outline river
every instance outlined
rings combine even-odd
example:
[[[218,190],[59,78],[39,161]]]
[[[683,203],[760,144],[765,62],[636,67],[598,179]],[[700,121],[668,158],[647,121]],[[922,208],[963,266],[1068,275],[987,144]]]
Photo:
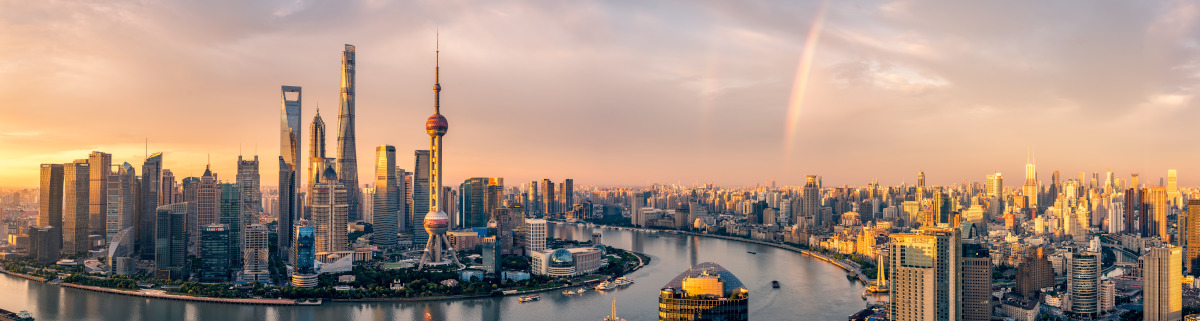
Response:
[[[567,297],[556,291],[541,293],[542,301],[520,304],[515,296],[451,301],[418,302],[354,303],[327,302],[322,306],[257,306],[205,303],[139,298],[60,287],[0,274],[0,308],[12,311],[28,310],[38,320],[268,320],[539,320],[600,320],[609,313],[615,297],[618,315],[629,320],[657,320],[657,295],[661,287],[676,275],[699,262],[716,262],[735,274],[750,291],[750,317],[754,320],[842,320],[866,306],[860,297],[862,286],[847,279],[843,270],[817,259],[781,249],[755,244],[704,237],[663,234],[656,236],[643,232],[606,229],[602,233],[602,243],[643,253],[653,257],[650,264],[629,275],[636,283],[626,288],[606,293],[589,290],[586,294]],[[591,228],[560,224],[550,229],[553,237],[588,241]],[[770,280],[779,280],[781,289],[770,288]]]

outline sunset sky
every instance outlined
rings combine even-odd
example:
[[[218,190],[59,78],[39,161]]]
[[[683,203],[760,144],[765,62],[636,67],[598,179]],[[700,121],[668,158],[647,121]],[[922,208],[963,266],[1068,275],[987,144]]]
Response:
[[[280,85],[303,86],[303,155],[307,155],[308,126],[318,105],[327,126],[330,157],[336,150],[339,66],[344,43],[358,47],[357,139],[361,182],[370,183],[376,145],[395,144],[402,167],[412,170],[412,150],[429,148],[423,122],[432,113],[435,30],[440,28],[442,107],[451,127],[444,141],[447,183],[475,176],[504,176],[509,186],[539,178],[575,178],[575,185],[715,182],[719,185],[751,185],[776,179],[782,184],[803,184],[805,174],[820,174],[827,185],[862,185],[875,178],[885,185],[914,182],[918,170],[926,170],[931,185],[983,180],[986,173],[1003,172],[1009,186],[1022,183],[1025,157],[1033,150],[1043,182],[1055,168],[1068,177],[1111,169],[1123,178],[1140,171],[1144,181],[1156,182],[1171,168],[1179,169],[1181,185],[1200,185],[1200,5],[1193,1],[592,1],[0,1],[0,186],[37,186],[38,163],[67,163],[95,150],[113,153],[115,163],[128,161],[140,169],[147,139],[150,152],[163,151],[165,167],[181,177],[201,175],[208,155],[222,179],[233,179],[237,155],[260,155],[263,186],[275,185],[279,151]]]

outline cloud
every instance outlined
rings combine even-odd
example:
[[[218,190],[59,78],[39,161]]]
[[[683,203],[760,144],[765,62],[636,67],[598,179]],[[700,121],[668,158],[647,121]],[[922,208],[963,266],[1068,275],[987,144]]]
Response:
[[[1037,148],[1042,168],[1152,173],[1179,167],[1184,183],[1200,184],[1188,178],[1188,160],[1200,154],[1180,148],[1200,105],[1194,97],[1200,86],[1200,9],[1186,1],[1013,1],[980,3],[955,1],[830,1],[795,147],[798,157],[785,162],[783,124],[798,60],[820,1],[605,2],[335,1],[204,1],[0,2],[0,41],[0,147],[7,159],[0,163],[0,186],[35,184],[37,163],[70,161],[100,147],[138,166],[148,137],[151,150],[168,150],[166,166],[181,175],[203,169],[207,153],[213,155],[214,170],[233,175],[235,155],[256,150],[264,160],[277,159],[279,85],[303,85],[305,127],[319,104],[331,134],[336,133],[338,63],[343,43],[358,46],[358,150],[364,183],[370,176],[374,145],[393,144],[401,151],[427,148],[421,123],[431,113],[434,30],[440,26],[443,105],[451,126],[446,142],[447,173],[451,181],[471,176],[505,176],[511,181],[572,177],[580,184],[714,181],[720,184],[751,184],[773,178],[787,184],[801,184],[804,173],[822,174],[830,184],[859,184],[875,177],[897,184],[920,168],[933,169],[930,182],[949,183],[999,170],[1020,174],[1026,149]],[[263,161],[263,182],[274,182],[274,161]],[[1116,152],[1113,146],[1139,146],[1136,153]],[[407,152],[400,152],[402,166],[411,167]]]

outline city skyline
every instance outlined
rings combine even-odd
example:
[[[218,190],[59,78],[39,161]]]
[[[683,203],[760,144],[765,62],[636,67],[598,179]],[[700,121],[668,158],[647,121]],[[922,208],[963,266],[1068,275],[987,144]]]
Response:
[[[922,2],[804,3],[767,5],[587,4],[539,7],[526,3],[486,4],[468,10],[454,5],[354,4],[255,5],[230,17],[196,3],[135,5],[103,2],[71,7],[52,3],[0,4],[0,26],[20,32],[0,36],[5,60],[0,62],[1,146],[8,157],[0,161],[0,187],[36,187],[40,163],[68,163],[95,150],[113,154],[112,164],[142,165],[148,138],[150,154],[163,151],[163,166],[179,177],[199,177],[210,153],[214,171],[233,178],[238,154],[267,160],[261,181],[275,183],[276,88],[282,84],[305,87],[301,128],[322,104],[331,118],[337,100],[339,51],[345,43],[357,46],[357,149],[393,144],[401,156],[424,147],[426,136],[415,128],[427,114],[431,32],[440,25],[446,51],[447,117],[456,119],[456,133],[447,137],[447,182],[453,185],[469,177],[505,177],[514,182],[571,177],[586,185],[646,185],[653,183],[752,185],[775,179],[782,185],[801,186],[805,174],[819,174],[826,185],[863,185],[877,178],[883,185],[914,184],[917,171],[925,170],[932,186],[979,180],[997,171],[1009,177],[1007,187],[1020,186],[1026,154],[1033,148],[1043,185],[1055,169],[1067,176],[1111,170],[1122,179],[1136,172],[1153,187],[1169,168],[1181,171],[1180,186],[1200,186],[1200,167],[1186,162],[1200,154],[1183,147],[1191,135],[1184,120],[1197,114],[1196,79],[1200,77],[1200,10],[1195,3],[1103,4],[1076,6],[1019,2],[965,6]],[[291,38],[292,30],[311,31],[319,26],[332,28]],[[359,175],[370,177],[373,167],[359,161]],[[387,32],[374,30],[382,22],[390,23]],[[800,116],[795,124],[787,116],[796,109]],[[179,20],[179,10],[198,12]]]

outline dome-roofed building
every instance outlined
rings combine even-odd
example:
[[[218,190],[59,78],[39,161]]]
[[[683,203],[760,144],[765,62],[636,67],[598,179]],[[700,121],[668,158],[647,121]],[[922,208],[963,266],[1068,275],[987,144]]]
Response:
[[[546,275],[554,277],[567,277],[581,275],[594,272],[600,268],[603,262],[604,250],[600,248],[592,247],[580,247],[578,248],[548,249],[543,251],[531,252],[532,266],[532,273],[539,275]]]
[[[557,249],[552,252],[549,258],[549,266],[553,268],[563,268],[574,267],[574,261],[570,251],[563,249]]]
[[[593,245],[592,248],[599,250],[601,255],[606,255],[606,249],[604,245],[600,244],[595,244],[597,245]]]
[[[663,287],[660,293],[659,304],[659,320],[748,320],[748,291],[738,278],[717,263],[705,262],[681,273]]]

